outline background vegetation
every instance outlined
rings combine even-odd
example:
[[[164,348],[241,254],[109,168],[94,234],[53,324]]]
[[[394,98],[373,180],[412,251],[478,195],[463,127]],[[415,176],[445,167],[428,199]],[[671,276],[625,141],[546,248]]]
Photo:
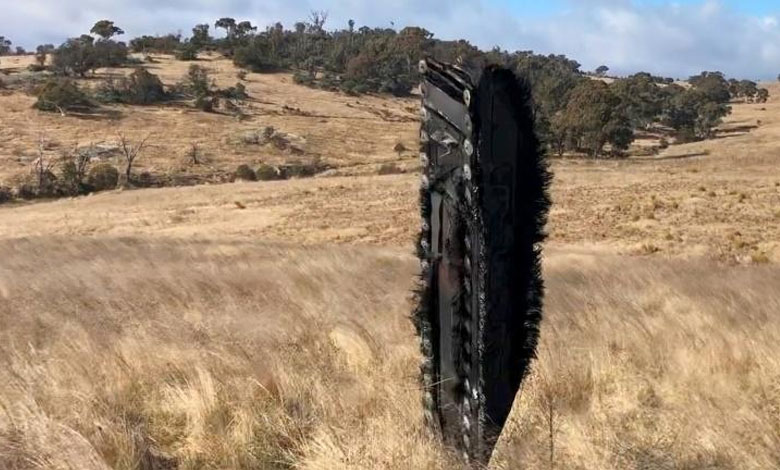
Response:
[[[57,48],[43,44],[36,49],[40,68],[46,63],[46,54],[52,54],[51,70],[57,74],[82,76],[101,67],[134,65],[128,53],[171,53],[181,60],[197,60],[199,52],[214,51],[232,58],[236,65],[254,72],[293,71],[296,83],[352,94],[387,93],[399,96],[409,95],[420,78],[416,66],[419,60],[427,56],[461,64],[475,75],[485,64],[500,64],[513,70],[532,84],[538,113],[539,132],[555,154],[576,153],[593,157],[622,157],[639,133],[652,132],[680,143],[712,138],[715,129],[731,111],[729,103],[733,101],[766,102],[770,93],[750,80],[727,79],[721,72],[704,72],[683,82],[642,72],[626,77],[608,77],[609,66],[604,65],[587,74],[578,62],[562,55],[541,55],[528,51],[480,50],[465,40],[447,41],[435,39],[433,33],[421,27],[407,27],[403,29],[357,27],[351,19],[344,29],[326,30],[327,12],[313,12],[306,21],[297,22],[289,29],[278,23],[261,31],[249,22],[226,17],[215,20],[214,29],[225,32],[221,38],[212,37],[210,24],[195,25],[189,38],[176,34],[137,37],[126,44],[113,39],[124,32],[110,20],[100,20],[88,34],[68,40]],[[102,93],[112,101],[146,103],[165,97],[153,77],[148,75],[133,78],[141,86],[152,86],[153,90],[128,90]],[[212,112],[221,93],[201,88],[194,96],[198,108]],[[6,53],[12,44],[3,38]]]

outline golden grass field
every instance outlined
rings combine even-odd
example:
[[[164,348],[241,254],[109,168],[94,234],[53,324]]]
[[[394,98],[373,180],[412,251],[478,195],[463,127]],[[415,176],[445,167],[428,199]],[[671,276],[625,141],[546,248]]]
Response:
[[[387,115],[413,116],[414,101],[349,97],[297,87],[287,75],[248,75],[256,113],[247,121],[189,111],[180,106],[122,107],[117,121],[91,121],[30,110],[33,98],[16,93],[0,95],[0,179],[26,171],[41,133],[60,146],[114,140],[117,128],[134,135],[154,129],[158,137],[139,167],[163,170],[178,164],[188,142],[199,138],[209,150],[214,168],[234,169],[237,164],[290,158],[272,149],[237,147],[226,142],[239,129],[269,125],[306,138],[306,150],[339,167],[338,176],[298,180],[104,192],[86,197],[0,205],[0,469],[264,469],[451,469],[461,467],[424,427],[416,373],[420,355],[409,317],[417,268],[412,246],[416,228],[415,121],[389,122]],[[780,464],[780,101],[773,97],[767,105],[738,104],[717,140],[671,147],[657,157],[612,161],[554,160],[553,207],[544,262],[547,300],[538,360],[518,399],[491,466],[496,469],[771,469]],[[185,73],[186,65],[161,58],[157,70],[169,84]],[[410,173],[375,177],[377,164],[397,160]],[[208,61],[225,86],[236,72],[225,60]],[[283,105],[345,118],[284,115]],[[400,141],[411,151],[399,156],[392,147]],[[2,68],[14,67],[11,58],[3,58]]]

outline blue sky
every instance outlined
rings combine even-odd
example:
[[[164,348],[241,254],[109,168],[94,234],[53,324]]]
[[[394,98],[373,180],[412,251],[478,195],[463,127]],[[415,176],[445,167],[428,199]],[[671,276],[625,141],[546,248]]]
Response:
[[[732,76],[757,79],[774,79],[780,72],[780,0],[391,0],[81,0],[74,2],[59,0],[0,0],[0,35],[8,37],[16,44],[31,48],[43,42],[60,43],[67,37],[87,32],[96,19],[110,18],[127,31],[126,38],[144,34],[161,34],[180,31],[186,35],[195,23],[213,23],[216,18],[226,16],[249,20],[262,27],[279,20],[288,25],[306,17],[311,9],[327,10],[330,14],[327,26],[341,28],[351,17],[360,25],[402,27],[408,25],[424,26],[442,39],[464,38],[483,48],[497,46],[509,50],[533,50],[540,53],[565,54],[579,61],[587,71],[605,63],[616,75],[645,71],[666,76],[684,77],[703,70],[721,70]]]
[[[541,1],[527,0],[491,0],[491,3],[498,5],[509,6],[515,12],[519,14],[544,15],[549,15],[561,12],[562,10],[578,3],[583,4],[589,3],[587,0],[578,2],[574,0],[545,0]],[[725,1],[720,2],[743,13],[761,15],[780,12],[780,3],[776,0],[747,0],[741,1],[733,0]],[[633,0],[631,3],[638,6],[663,6],[675,3],[682,5],[691,5],[702,4],[701,0],[678,0],[674,1],[662,0]],[[612,2],[616,4],[625,2]]]

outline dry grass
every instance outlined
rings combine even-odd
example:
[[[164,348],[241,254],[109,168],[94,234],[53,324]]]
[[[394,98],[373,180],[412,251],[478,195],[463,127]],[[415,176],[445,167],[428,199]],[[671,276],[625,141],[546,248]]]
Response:
[[[776,266],[732,268],[701,261],[629,260],[604,253],[570,250],[549,257],[545,267],[549,294],[539,358],[513,413],[512,422],[496,460],[496,468],[504,468],[627,469],[774,469],[780,461],[780,336],[780,269]]]
[[[45,238],[2,242],[0,250],[3,261],[0,280],[0,468],[162,468],[163,462],[175,462],[179,468],[441,468],[445,462],[421,422],[416,381],[417,348],[406,316],[415,263],[393,252],[362,249],[294,249],[266,244],[194,242],[188,243],[126,239],[80,241]]]
[[[85,240],[36,238],[1,242],[0,298],[0,468],[155,468],[175,462],[178,468],[458,468],[422,427],[415,372],[418,359],[416,342],[407,319],[409,291],[416,268],[411,256],[398,251],[361,248],[300,248],[243,242],[187,242],[140,238]],[[632,259],[586,250],[552,250],[546,261],[549,297],[539,361],[519,400],[494,464],[495,468],[771,468],[780,458],[780,318],[780,269],[776,266],[730,268],[700,261]]]

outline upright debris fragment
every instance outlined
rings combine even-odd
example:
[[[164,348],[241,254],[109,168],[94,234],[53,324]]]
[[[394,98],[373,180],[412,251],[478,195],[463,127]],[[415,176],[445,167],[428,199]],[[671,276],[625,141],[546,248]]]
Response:
[[[477,83],[462,68],[428,59],[419,64],[423,76],[420,139],[423,171],[420,196],[422,218],[418,249],[422,272],[415,319],[424,359],[421,369],[426,419],[441,434],[446,444],[460,452],[466,460],[475,464],[487,463],[507,418],[520,385],[534,357],[542,311],[543,288],[540,265],[541,245],[550,202],[547,192],[550,179],[543,151],[535,134],[531,95],[528,85],[506,69],[493,66],[484,68]]]

